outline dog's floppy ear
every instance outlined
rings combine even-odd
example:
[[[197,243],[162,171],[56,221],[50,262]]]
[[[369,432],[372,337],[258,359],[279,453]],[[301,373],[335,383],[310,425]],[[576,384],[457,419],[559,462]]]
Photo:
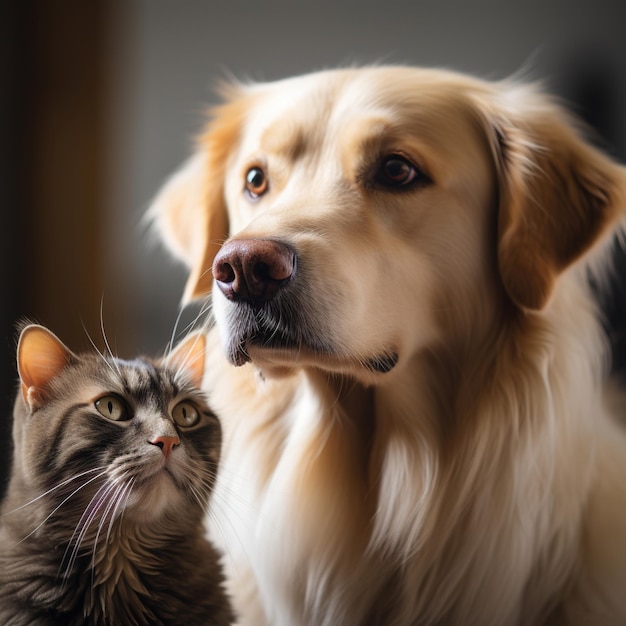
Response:
[[[213,115],[206,131],[199,139],[196,153],[166,183],[157,196],[148,212],[155,222],[160,235],[172,252],[189,266],[191,271],[183,294],[183,304],[210,294],[212,283],[211,269],[213,260],[219,249],[228,236],[229,231],[227,209],[224,194],[224,178],[230,155],[237,144],[245,112],[247,108],[244,97],[233,97],[229,102],[213,110]]]
[[[500,275],[507,293],[516,304],[525,309],[540,310],[548,303],[557,276],[591,248],[609,229],[626,205],[626,170],[584,141],[565,111],[531,87],[510,87],[488,104],[483,103],[499,176],[498,259]]]

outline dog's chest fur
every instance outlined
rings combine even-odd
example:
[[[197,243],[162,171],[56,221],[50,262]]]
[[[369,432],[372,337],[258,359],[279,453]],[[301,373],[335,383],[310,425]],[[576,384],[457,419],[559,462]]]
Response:
[[[224,469],[216,498],[228,519],[218,527],[234,537],[225,540],[231,561],[234,594],[246,588],[246,577],[254,576],[263,603],[276,611],[264,617],[268,624],[410,623],[452,623],[479,624],[542,623],[565,594],[580,532],[580,510],[590,461],[586,403],[561,408],[571,415],[565,429],[552,393],[564,391],[553,361],[568,361],[569,367],[586,369],[585,342],[594,340],[593,331],[576,346],[553,342],[543,355],[532,354],[512,364],[500,355],[491,365],[494,385],[485,398],[473,387],[471,371],[452,382],[456,387],[433,388],[441,373],[429,357],[375,392],[304,373],[273,382],[258,382],[252,367],[224,376],[224,367],[214,368],[221,380],[213,380],[208,387],[221,390],[214,403],[228,396],[231,416],[233,394],[244,384],[254,387],[254,395],[240,404],[225,431]],[[248,597],[238,605],[254,612],[262,613]],[[577,456],[579,473],[572,474],[567,458]],[[343,403],[335,401],[340,388],[352,390]],[[593,397],[593,377],[588,371],[589,398]],[[477,421],[490,421],[490,428],[475,428]],[[229,451],[248,450],[245,459]],[[536,334],[559,331],[541,327]],[[516,384],[504,383],[512,375]]]

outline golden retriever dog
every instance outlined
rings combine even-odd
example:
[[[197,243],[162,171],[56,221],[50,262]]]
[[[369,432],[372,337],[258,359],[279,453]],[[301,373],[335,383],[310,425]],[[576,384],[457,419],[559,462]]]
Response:
[[[626,210],[626,170],[588,144],[565,111],[534,87],[513,81],[491,83],[448,71],[381,66],[325,71],[271,83],[231,86],[198,142],[197,151],[159,193],[151,210],[165,243],[191,268],[184,299],[211,298],[213,319],[204,386],[224,425],[223,462],[210,522],[227,560],[230,590],[243,624],[280,626],[626,624],[626,431],[618,424],[620,397],[607,391],[607,342],[589,282],[607,276],[610,251]]]

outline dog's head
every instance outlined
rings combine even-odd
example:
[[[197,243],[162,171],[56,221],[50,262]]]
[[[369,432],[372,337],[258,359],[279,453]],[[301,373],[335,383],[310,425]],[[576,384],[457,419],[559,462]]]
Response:
[[[487,83],[449,72],[393,67],[327,71],[282,81],[232,89],[225,104],[217,110],[194,155],[158,195],[153,211],[166,242],[192,269],[184,298],[206,297],[213,287],[213,307],[228,357],[235,365],[251,360],[265,366],[309,365],[353,374],[366,380],[383,375],[420,350],[450,334],[480,333],[505,308],[533,313],[546,308],[562,274],[609,232],[625,202],[625,171],[583,141],[563,111],[531,87],[510,83]]]

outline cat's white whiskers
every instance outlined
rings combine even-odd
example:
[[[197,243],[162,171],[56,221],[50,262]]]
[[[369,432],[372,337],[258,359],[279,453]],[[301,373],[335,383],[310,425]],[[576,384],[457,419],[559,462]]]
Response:
[[[186,357],[183,359],[175,373],[175,377],[178,378],[180,377],[182,372],[186,371],[191,359],[197,358],[193,349],[190,349]],[[199,333],[195,338],[191,347],[195,348],[195,347],[200,339]]]
[[[68,545],[66,552],[72,544],[74,538],[79,531],[84,519],[89,516],[91,512],[90,508],[96,499],[110,487],[110,482],[105,481],[92,496],[83,511],[80,518],[75,526],[74,531],[69,540]],[[65,554],[63,559],[65,561]],[[104,471],[103,474],[107,474]]]
[[[232,537],[237,542],[239,549],[245,553],[248,553],[248,549],[245,543],[239,539],[240,529],[231,516],[219,516],[215,514],[213,506],[209,506],[205,512],[205,517],[211,520],[209,535],[220,537],[220,545],[225,548],[227,552],[231,553],[230,544]],[[239,522],[251,532],[249,518],[240,516],[236,516],[239,518]],[[219,501],[224,502],[220,495],[216,494],[211,497]],[[228,534],[224,529],[226,527],[232,531]]]
[[[115,483],[115,492],[109,497],[110,492],[106,494],[106,498],[109,500],[105,509],[102,514],[98,527],[94,541],[93,563],[95,566],[96,558],[96,550],[100,534],[110,512],[118,503],[118,498],[121,492],[123,492],[127,485],[127,483]]]
[[[204,300],[197,314],[194,319],[189,322],[185,329],[186,334],[187,333],[194,329],[198,324],[203,317],[205,321],[200,324],[201,327],[208,328],[209,324],[209,319],[208,321],[209,314],[212,308],[212,300],[209,298]]]
[[[107,358],[104,353],[100,350],[89,332],[83,322],[82,326],[86,336],[97,355],[98,355],[106,366],[115,374],[119,375],[119,369],[116,371],[111,362]]]
[[[97,562],[97,551],[99,538],[111,510],[113,509],[110,520],[109,527],[109,531],[114,518],[116,510],[120,500],[120,494],[127,488],[127,483],[121,482],[123,483],[115,482],[115,488],[114,493],[108,492],[105,497],[109,500],[106,507],[101,516],[100,520],[93,544],[91,575],[92,583],[92,603],[93,601],[93,592],[95,585],[95,570]],[[109,534],[107,531],[106,539],[108,543]]]
[[[113,374],[117,376],[121,376],[120,370],[114,360],[111,362],[105,355],[97,346],[93,339],[85,329],[85,331],[90,343],[107,368],[111,370]]]
[[[172,330],[171,338],[166,350],[166,358],[170,354],[175,344],[175,338],[177,333],[178,325],[180,322],[184,309],[184,307],[179,307],[178,313]]]
[[[234,487],[247,485],[248,481],[238,474],[220,466],[215,480],[211,485],[211,504],[206,508],[205,515],[212,522],[210,526],[211,533],[221,538],[220,545],[228,546],[230,539],[226,541],[226,537],[233,538],[237,541],[240,549],[247,553],[247,549],[243,542],[238,539],[240,532],[234,521],[234,516],[217,516],[214,512],[214,503],[219,502],[221,506],[228,507],[232,510],[232,500],[236,503],[237,509],[241,508],[253,513],[257,512],[254,505],[242,495],[239,490]],[[222,473],[228,477],[228,483],[222,484],[219,490],[214,490],[214,484]],[[251,530],[249,520],[255,517],[236,515],[240,523]],[[199,470],[206,475],[211,474],[207,469],[200,466]],[[228,535],[224,529],[224,523],[232,531]]]
[[[70,575],[84,539],[92,522],[98,514],[102,505],[107,499],[109,493],[118,487],[116,483],[107,482],[101,486],[91,499],[77,524],[61,561],[61,570],[71,547],[71,552],[63,578],[63,584],[65,585]],[[78,531],[78,535],[75,544],[71,546]]]
[[[209,298],[204,301],[198,313],[194,319],[189,323],[185,330],[189,332],[195,327],[202,318],[204,318],[204,322],[199,325],[205,330],[209,327],[209,314],[212,308],[212,300]]]
[[[68,484],[90,473],[101,471],[107,468],[104,466],[100,466],[85,471],[68,478],[29,501],[22,505],[10,511],[3,513],[0,517],[8,516],[17,512],[35,503],[50,494]]]
[[[104,324],[103,308],[104,304],[104,294],[101,299],[100,310],[100,320],[101,332],[105,346],[111,361],[112,366],[114,367],[121,379],[122,377],[122,373],[114,355],[107,337]]]
[[[203,302],[198,314],[194,320],[194,324],[202,317],[206,317],[206,324],[208,328],[210,315],[212,312],[212,306],[213,302],[211,298],[206,298]]]
[[[229,543],[226,540],[227,535],[221,526],[225,518],[217,518],[212,510],[211,501],[215,498],[219,498],[221,494],[214,493],[214,488],[217,478],[216,474],[211,470],[207,468],[205,464],[197,459],[191,459],[188,471],[191,476],[190,484],[187,487],[205,512],[205,516],[212,520],[211,528],[211,532],[220,537],[220,543],[223,547]],[[230,494],[248,508],[253,508],[250,504],[242,498],[234,491]],[[234,524],[228,516],[226,519],[230,527],[234,530]],[[246,550],[244,545],[240,543],[241,549]],[[233,536],[237,536],[236,532]]]
[[[200,488],[190,481],[186,486],[186,487],[191,494],[199,505],[202,508],[206,507],[209,497],[209,492],[204,493]]]
[[[110,467],[109,470],[111,480],[116,481],[124,480],[129,473],[139,470],[144,466],[144,461],[136,454],[127,454],[120,456],[115,459],[115,464]]]
[[[235,529],[235,525],[231,519],[218,516],[215,515],[211,508],[209,508],[206,513],[206,517],[211,521],[210,527],[207,526],[205,521],[205,528],[207,529],[207,533],[212,539],[217,538],[219,543],[224,549],[228,553],[232,556],[232,550],[230,546],[230,541],[229,537],[238,537],[237,533],[227,534],[223,527],[223,522],[226,521],[226,523],[231,529]],[[240,549],[246,553],[248,552],[246,547],[243,542],[237,539]]]
[[[206,317],[212,306],[211,300],[207,299],[202,305],[195,317],[190,321],[186,325],[180,334],[185,337],[193,331],[203,317]],[[178,327],[179,325],[186,307],[180,307],[173,328],[170,340],[167,347],[165,355],[167,359],[176,344],[176,336],[178,333]],[[208,326],[208,322],[205,321],[204,323],[200,324],[201,328]]]
[[[129,484],[128,490],[125,496],[124,502],[122,506],[119,519],[121,524],[128,505],[128,502],[132,493],[132,489],[136,481],[136,477],[132,477],[128,484]]]
[[[249,488],[249,481],[236,472],[231,471],[227,468],[220,466],[216,480],[219,480],[219,476],[223,476],[227,477],[227,483],[222,482],[221,489],[231,498],[237,501],[238,505],[242,505],[250,511],[254,511],[254,506],[245,497],[240,495],[240,491],[234,487],[237,487],[245,490]]]
[[[222,538],[226,536],[213,512],[210,503],[214,498],[219,499],[224,503],[221,492],[214,493],[214,489],[217,478],[213,471],[206,468],[203,463],[193,459],[192,470],[194,477],[193,483],[200,483],[206,491],[206,494],[200,503],[205,510],[205,514],[215,523],[211,527],[222,536]],[[254,509],[252,505],[242,497],[234,490],[226,487],[225,491],[240,504],[251,510]],[[229,525],[234,528],[233,523],[229,521]],[[209,506],[205,503],[209,500]],[[225,545],[224,540],[220,544]]]
[[[76,489],[63,500],[59,505],[55,507],[49,515],[27,535],[21,539],[18,543],[22,543],[26,540],[36,532],[67,502],[80,491],[89,484],[106,474],[106,471],[104,471],[87,481]]]
[[[122,490],[118,493],[116,504],[109,521],[105,542],[108,545],[111,532],[112,532],[113,524],[117,518],[118,511],[121,507],[121,511],[119,519],[121,520],[130,496],[132,489],[132,487],[136,479],[133,477],[130,481],[124,482]]]

